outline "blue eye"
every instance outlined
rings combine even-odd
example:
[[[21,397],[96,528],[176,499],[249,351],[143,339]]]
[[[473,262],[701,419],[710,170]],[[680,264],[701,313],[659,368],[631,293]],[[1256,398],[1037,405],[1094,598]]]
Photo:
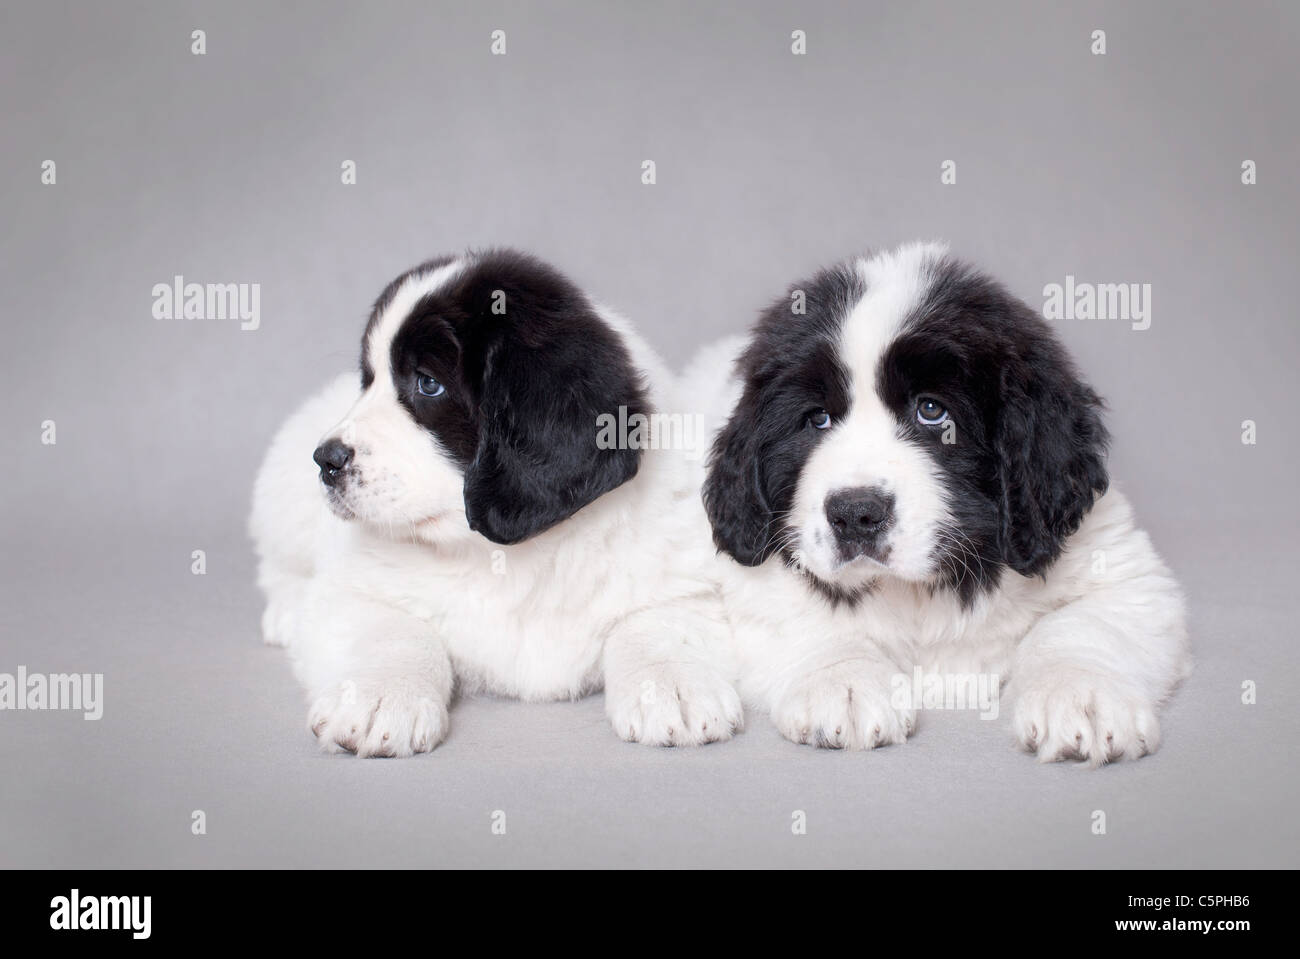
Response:
[[[807,420],[815,429],[822,430],[829,429],[832,424],[832,419],[829,413],[822,409],[812,411]]]
[[[438,380],[431,376],[425,375],[419,375],[417,378],[417,391],[424,396],[433,397],[439,396],[445,393],[445,388]]]
[[[916,414],[917,418],[920,423],[931,426],[942,424],[949,418],[949,414],[945,407],[935,399],[928,397],[922,397],[917,401]]]

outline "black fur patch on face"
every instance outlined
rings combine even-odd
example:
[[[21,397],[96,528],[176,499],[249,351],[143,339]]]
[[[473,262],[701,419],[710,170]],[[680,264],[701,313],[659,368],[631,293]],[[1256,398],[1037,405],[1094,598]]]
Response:
[[[998,585],[1004,566],[1024,575],[1044,575],[1098,496],[1109,487],[1104,458],[1108,437],[1101,418],[1103,402],[1082,380],[1053,331],[1038,314],[995,281],[951,257],[934,262],[927,292],[879,364],[876,390],[906,430],[927,446],[942,472],[956,531],[939,543],[940,585],[956,590],[965,602]],[[953,426],[951,444],[941,442],[942,431],[918,424],[914,411],[921,396],[936,399],[948,410]]]
[[[1046,321],[994,281],[953,259],[932,262],[927,292],[881,359],[876,374],[877,393],[896,418],[903,435],[929,451],[943,475],[954,528],[935,546],[939,573],[931,588],[955,590],[965,604],[999,584],[1004,567],[1025,575],[1043,575],[1107,484],[1101,400],[1080,378]],[[847,413],[847,373],[836,351],[845,317],[866,292],[864,282],[850,263],[790,288],[807,290],[807,315],[792,314],[788,299],[779,301],[763,314],[737,367],[744,389],[731,418],[715,443],[703,495],[718,547],[744,565],[757,565],[777,551],[791,559],[787,544],[795,532],[784,525],[800,473],[816,441],[807,422],[808,410],[821,407],[838,420]],[[916,405],[922,396],[939,400],[947,410],[955,429],[953,444],[943,443],[943,431],[917,422]],[[809,584],[832,602],[858,602],[869,590],[850,591],[803,573]]]
[[[737,371],[743,385],[742,396],[729,422],[715,441],[703,494],[716,545],[744,565],[757,566],[777,551],[789,558],[785,518],[791,506],[800,471],[818,437],[809,415],[823,409],[836,419],[845,413],[848,401],[848,375],[836,352],[843,317],[865,291],[861,278],[848,264],[825,269],[808,281],[791,287],[786,297],[773,303],[762,315],[753,332],[751,343],[739,359]],[[795,313],[796,295],[802,290],[804,314]]]
[[[465,508],[470,526],[495,543],[517,543],[547,529],[636,475],[640,450],[597,448],[597,418],[625,406],[629,415],[648,412],[645,390],[622,342],[581,291],[556,270],[527,255],[506,249],[467,255],[464,270],[415,305],[392,340],[387,365],[400,402],[465,471]],[[399,288],[401,277],[377,301],[367,335]],[[446,391],[439,396],[424,396],[418,388],[422,377],[433,377]],[[363,355],[363,385],[372,380],[382,359]],[[453,262],[449,256],[417,268],[423,271]]]

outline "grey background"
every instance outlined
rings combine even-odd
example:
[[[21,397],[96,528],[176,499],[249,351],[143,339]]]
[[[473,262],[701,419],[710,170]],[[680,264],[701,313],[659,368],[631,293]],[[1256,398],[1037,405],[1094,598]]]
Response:
[[[97,724],[72,713],[0,712],[0,864],[24,866],[444,865],[1297,866],[1296,445],[1297,12],[1294,4],[828,4],[5,3],[0,21],[3,366],[0,591],[0,670],[104,672],[106,713]],[[353,364],[366,306],[390,277],[426,256],[471,245],[505,243],[536,251],[633,319],[674,364],[710,337],[739,330],[789,281],[852,251],[939,236],[1038,305],[1046,282],[1151,282],[1154,322],[1142,333],[1122,321],[1061,322],[1060,332],[1112,408],[1113,472],[1189,591],[1199,669],[1164,715],[1166,745],[1156,757],[1095,771],[1038,764],[1011,749],[1008,722],[931,712],[910,744],[869,754],[824,753],[784,742],[760,715],[735,742],[691,752],[621,744],[606,726],[600,699],[540,706],[478,698],[454,708],[452,737],[432,755],[409,761],[362,761],[317,753],[283,652],[262,647],[245,516],[253,470],[276,424],[326,376]],[[154,321],[150,288],[180,272],[190,281],[261,283],[262,329],[241,333],[236,321]],[[508,55],[489,56],[489,33],[507,30]],[[1240,185],[1241,160],[1258,162],[1259,185]],[[207,550],[207,576],[190,575],[191,549]],[[808,31],[808,55],[790,55],[794,28]],[[192,29],[207,30],[207,55],[190,55]],[[657,161],[658,185],[640,184],[641,160]],[[57,161],[58,185],[40,185],[43,159]],[[1259,683],[1258,705],[1239,703],[1244,679]],[[1095,28],[1107,30],[1107,56],[1089,54]],[[505,810],[509,834],[491,836],[489,815]],[[791,835],[791,811],[807,812],[808,835]],[[44,419],[57,421],[57,446],[39,443]],[[357,161],[358,185],[339,184],[345,159]],[[1094,809],[1107,811],[1108,835],[1090,834]],[[1258,422],[1258,445],[1240,443],[1245,418]],[[194,809],[207,812],[207,836],[190,835]],[[957,161],[957,185],[938,182],[945,159]]]

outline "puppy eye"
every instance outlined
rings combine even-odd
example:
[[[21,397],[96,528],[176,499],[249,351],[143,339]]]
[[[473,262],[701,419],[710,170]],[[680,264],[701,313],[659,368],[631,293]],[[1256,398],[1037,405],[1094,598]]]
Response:
[[[917,418],[920,423],[931,426],[941,424],[948,419],[949,413],[941,403],[930,397],[922,397],[917,401],[916,414]]]
[[[819,409],[810,413],[808,417],[808,423],[816,429],[821,430],[829,429],[832,424],[832,419],[829,413],[823,409]]]
[[[431,376],[425,375],[419,375],[417,378],[417,391],[424,396],[433,397],[439,396],[445,393],[445,388],[438,380]]]

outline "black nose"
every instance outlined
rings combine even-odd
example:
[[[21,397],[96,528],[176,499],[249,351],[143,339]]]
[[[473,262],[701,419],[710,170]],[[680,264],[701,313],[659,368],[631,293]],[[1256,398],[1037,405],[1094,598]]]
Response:
[[[354,454],[354,449],[335,438],[331,438],[317,447],[313,454],[313,459],[320,468],[321,479],[326,485],[333,486],[339,481],[341,472],[351,460]]]
[[[831,493],[825,500],[824,509],[833,532],[843,554],[856,556],[868,551],[873,547],[878,536],[890,524],[894,502],[892,494],[876,488],[857,487]]]

